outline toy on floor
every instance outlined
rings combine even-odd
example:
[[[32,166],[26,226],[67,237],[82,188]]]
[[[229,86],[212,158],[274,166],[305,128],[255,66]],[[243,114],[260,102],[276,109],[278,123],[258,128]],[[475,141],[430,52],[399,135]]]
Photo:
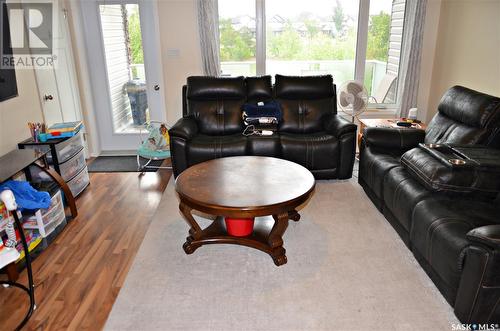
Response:
[[[0,199],[0,228],[4,227],[8,237],[5,243],[5,245],[1,237],[0,239],[0,269],[7,265],[16,261],[19,259],[20,255],[16,247],[16,236],[14,228],[14,221],[12,217],[10,217],[9,212],[7,208]]]
[[[154,169],[171,169],[171,166],[151,166],[150,163],[154,160],[164,160],[170,157],[170,145],[169,147],[170,140],[168,132],[168,128],[166,124],[158,121],[149,121],[151,122],[146,124],[145,129],[148,133],[147,139],[143,140],[137,152],[137,160],[138,170],[143,174],[145,168]],[[141,164],[140,157],[149,160],[143,165]]]

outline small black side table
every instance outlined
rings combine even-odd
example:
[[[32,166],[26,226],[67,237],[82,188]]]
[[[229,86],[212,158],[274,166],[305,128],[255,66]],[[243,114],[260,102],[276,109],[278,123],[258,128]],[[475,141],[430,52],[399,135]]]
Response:
[[[19,150],[14,150],[0,157],[0,184],[8,180],[21,171],[27,172],[26,169],[32,165],[37,167],[44,172],[57,183],[63,192],[73,218],[77,217],[77,211],[75,201],[70,189],[67,184],[57,172],[49,168],[46,158],[47,151],[41,151],[37,149],[21,149]],[[16,273],[16,278],[12,279],[10,274],[8,281],[0,281],[0,284],[4,284],[16,287],[26,291],[30,298],[30,307],[22,322],[15,330],[20,330],[26,324],[36,307],[35,303],[34,288],[31,264],[31,258],[28,245],[26,239],[22,225],[17,215],[17,211],[10,211],[14,218],[16,227],[17,226],[25,254],[25,259],[28,276],[28,287],[16,282],[17,272]],[[40,166],[39,162],[43,163]]]

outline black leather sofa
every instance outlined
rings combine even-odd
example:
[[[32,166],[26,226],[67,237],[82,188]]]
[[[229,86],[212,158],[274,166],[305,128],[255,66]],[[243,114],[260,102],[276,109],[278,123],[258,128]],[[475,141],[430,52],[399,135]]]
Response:
[[[271,82],[271,76],[253,77],[220,78],[196,76],[188,77],[187,84],[183,90],[183,117],[170,129],[172,161],[174,176],[178,176],[185,169],[195,164],[215,158],[243,155],[271,156],[296,162],[306,167],[319,179],[348,178],[352,176],[355,153],[356,126],[348,121],[337,115],[336,90],[331,75],[319,76],[297,77],[276,75],[274,88]],[[276,100],[281,104],[283,116],[276,133],[271,136],[243,136],[242,106],[246,103],[255,103]]]
[[[495,194],[486,195],[456,190],[450,185],[448,190],[433,190],[426,186],[419,173],[419,167],[424,172],[432,171],[427,162],[421,162],[412,173],[404,162],[420,143],[461,145],[466,146],[476,145],[491,148],[490,153],[486,148],[484,154],[500,162],[497,151],[500,147],[500,98],[458,86],[449,89],[442,98],[436,114],[426,130],[379,128],[367,128],[364,133],[360,151],[359,182],[369,197],[392,225],[446,299],[454,308],[456,316],[464,323],[500,323],[500,198]]]

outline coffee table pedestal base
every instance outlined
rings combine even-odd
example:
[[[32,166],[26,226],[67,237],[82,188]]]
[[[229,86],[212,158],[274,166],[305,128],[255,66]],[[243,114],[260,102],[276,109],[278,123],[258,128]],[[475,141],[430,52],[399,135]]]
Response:
[[[300,218],[299,214],[295,211],[272,216],[258,217],[255,220],[253,233],[248,236],[242,237],[231,236],[227,233],[224,218],[219,216],[207,228],[202,229],[193,217],[190,209],[186,206],[181,204],[179,208],[190,228],[188,236],[183,246],[184,251],[188,254],[194,253],[196,249],[203,245],[214,244],[231,244],[247,246],[264,252],[270,255],[276,265],[279,266],[287,263],[286,251],[283,245],[283,235],[287,228],[289,219],[296,221]]]

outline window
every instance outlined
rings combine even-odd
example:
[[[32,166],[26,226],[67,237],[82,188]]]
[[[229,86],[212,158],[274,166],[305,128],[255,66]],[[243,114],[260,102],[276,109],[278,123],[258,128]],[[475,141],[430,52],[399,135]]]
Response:
[[[219,14],[221,66],[223,76],[276,74],[297,75],[310,75],[331,74],[338,88],[344,81],[356,79],[363,82],[370,96],[370,102],[378,104],[376,108],[384,108],[388,105],[396,103],[397,82],[404,16],[405,0],[247,0],[243,1],[219,0]]]
[[[256,75],[256,4],[255,0],[241,0],[237,1],[231,0],[219,0],[219,22],[220,44],[220,56],[222,76],[252,76]]]
[[[354,78],[354,71],[358,9],[358,1],[348,0],[337,1],[327,0],[303,1],[278,0],[266,0],[266,73],[273,75],[278,73],[293,75],[308,75],[331,74],[338,81],[345,81]]]
[[[399,68],[399,61],[402,38],[404,14],[405,3],[404,0],[374,0],[370,1],[369,21],[367,39],[367,46],[364,79],[364,84],[372,98],[372,102],[379,103],[392,104],[396,103],[396,97],[397,79]]]

